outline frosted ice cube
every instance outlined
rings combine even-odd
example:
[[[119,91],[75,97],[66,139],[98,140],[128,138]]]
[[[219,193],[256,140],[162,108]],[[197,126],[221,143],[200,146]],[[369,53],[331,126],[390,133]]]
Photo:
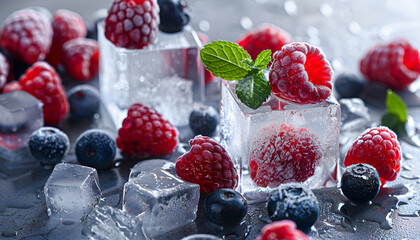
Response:
[[[0,95],[0,146],[8,150],[14,150],[25,146],[32,132],[43,126],[43,122],[42,103],[31,95],[23,91],[14,91]]]
[[[341,99],[339,102],[341,106],[341,119],[342,123],[341,127],[341,131],[350,131],[360,129],[365,129],[370,126],[371,120],[370,115],[367,108],[364,103],[362,99],[358,98],[352,98],[348,99]]]
[[[272,97],[258,109],[254,110],[246,106],[239,100],[234,92],[234,88],[236,83],[223,80],[221,84],[221,104],[220,123],[221,143],[226,149],[233,160],[235,166],[239,171],[241,175],[240,184],[240,189],[247,197],[251,201],[256,201],[262,199],[250,199],[266,196],[266,194],[254,194],[268,190],[256,186],[249,174],[249,159],[253,150],[253,142],[259,139],[266,139],[271,132],[262,130],[271,127],[280,126],[284,123],[292,126],[296,128],[306,128],[310,133],[314,135],[320,144],[319,148],[322,156],[319,162],[315,167],[314,174],[303,183],[311,188],[318,188],[323,186],[330,178],[330,174],[334,173],[339,157],[338,147],[340,127],[340,106],[332,96],[325,101],[317,104],[312,104],[300,105],[282,101],[275,97]]]
[[[132,179],[124,185],[123,209],[133,215],[140,215],[143,221],[143,230],[147,237],[153,237],[179,227],[187,224],[195,220],[197,211],[200,191],[199,185],[186,182],[163,170],[158,169],[154,169],[149,172],[144,172]]]
[[[138,177],[141,173],[150,171],[154,169],[159,169],[167,171],[172,174],[176,176],[175,168],[175,164],[172,162],[166,160],[160,159],[150,159],[152,160],[148,160],[142,161],[138,163],[132,168],[131,169],[129,177],[129,180],[133,178]]]
[[[130,105],[134,103],[140,103],[148,105],[154,108],[173,124],[177,126],[187,125],[190,111],[193,102],[202,102],[204,98],[204,72],[199,56],[201,44],[194,30],[188,27],[181,32],[174,34],[166,34],[159,32],[157,41],[146,49],[132,50],[115,47],[104,35],[104,29],[103,24],[98,24],[98,40],[101,49],[100,60],[100,70],[99,74],[100,82],[101,97],[116,126],[120,127]]]
[[[119,209],[108,206],[103,207],[96,207],[88,216],[85,222],[83,233],[92,239],[99,240],[141,240],[146,239],[141,229],[142,225],[141,219],[132,216],[126,213]]]
[[[78,221],[82,219],[98,204],[101,194],[98,177],[96,169],[90,167],[65,163],[58,163],[55,167],[51,175],[45,185],[44,190],[48,212],[48,215],[53,218],[59,218],[62,220]]]

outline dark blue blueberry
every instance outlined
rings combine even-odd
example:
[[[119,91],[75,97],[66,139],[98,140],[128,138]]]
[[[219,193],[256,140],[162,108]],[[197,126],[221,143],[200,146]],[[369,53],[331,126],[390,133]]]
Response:
[[[297,183],[287,183],[289,184],[284,184],[273,190],[270,194],[267,205],[267,210],[272,221],[278,221],[286,219],[294,221],[299,229],[306,230],[310,228],[316,221],[319,215],[319,204],[313,192],[301,184]]]
[[[70,116],[75,120],[91,119],[99,110],[100,104],[100,98],[97,89],[92,86],[83,84],[84,85],[79,85],[69,90],[68,94],[68,98],[70,109]]]
[[[201,106],[197,109],[192,111],[190,115],[189,121],[189,125],[195,135],[211,136],[215,130],[218,124],[218,114],[216,110],[212,107],[210,106]]]
[[[239,224],[247,213],[248,205],[246,199],[239,193],[231,189],[223,188],[214,191],[207,196],[204,203],[204,212],[207,218],[212,222],[218,225],[223,226],[231,226]]]
[[[355,164],[347,167],[342,177],[341,182],[341,189],[344,195],[350,200],[354,202],[359,203],[367,202],[371,200],[376,197],[379,191],[381,185],[379,175],[377,171],[373,166],[367,164],[363,164]]]
[[[77,139],[76,144],[75,150],[77,159],[80,164],[98,169],[105,169],[109,167],[112,163],[115,157],[116,153],[116,145],[115,141],[107,132],[97,129],[93,129],[85,132]]]
[[[364,87],[365,83],[363,79],[353,74],[345,73],[344,74],[340,74],[336,79],[334,83],[335,88],[341,99],[342,98],[354,98],[358,97],[362,94]]]
[[[67,152],[69,148],[69,140],[66,134],[58,129],[51,127],[42,127],[36,131],[31,135],[28,143],[30,151],[33,157],[40,162],[45,165],[54,165],[58,163],[63,159]]]
[[[188,14],[186,11],[187,8],[186,1],[180,0],[158,0],[160,11],[159,10],[160,20],[159,29],[163,32],[170,33],[174,33],[182,31],[184,26],[187,25],[190,19]]]

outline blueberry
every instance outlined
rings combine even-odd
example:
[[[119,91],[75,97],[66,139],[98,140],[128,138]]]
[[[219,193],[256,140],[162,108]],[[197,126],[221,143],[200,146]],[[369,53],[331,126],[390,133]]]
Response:
[[[343,98],[352,98],[359,97],[363,91],[365,83],[363,79],[353,74],[345,73],[344,74],[340,74],[336,79],[334,85],[336,90],[342,99]]]
[[[217,112],[213,107],[209,106],[201,106],[197,109],[192,111],[189,118],[189,125],[195,135],[211,136],[212,134],[215,130],[218,124],[218,114]]]
[[[159,13],[160,19],[159,29],[163,32],[170,33],[174,33],[182,31],[183,27],[188,24],[190,19],[188,13],[185,11],[187,7],[186,1],[180,0],[158,0],[160,11]]]
[[[209,194],[205,200],[204,205],[204,212],[207,218],[212,222],[218,225],[223,226],[233,226],[238,224],[243,219],[247,212],[248,206],[246,199],[239,193],[231,189],[222,188],[216,190]]]
[[[97,89],[92,86],[83,84],[84,85],[79,85],[69,90],[68,94],[68,99],[70,107],[70,116],[76,120],[89,119],[93,117],[95,113],[99,112],[100,102],[99,94]]]
[[[64,157],[66,155],[69,148],[69,140],[66,134],[58,129],[51,127],[42,127],[36,131],[31,135],[28,143],[30,151],[33,157],[40,162],[45,165],[54,165],[60,162]]]
[[[273,190],[270,194],[267,205],[267,210],[272,221],[278,221],[286,219],[294,221],[299,229],[306,230],[310,228],[316,221],[319,215],[319,204],[313,192],[301,184],[297,183],[287,183],[289,184],[284,184]]]
[[[360,203],[367,202],[376,197],[379,191],[381,185],[379,175],[377,171],[373,166],[367,164],[363,164],[355,164],[347,167],[342,177],[341,182],[341,189],[344,195],[350,200],[356,203]]]
[[[109,167],[112,163],[115,157],[116,153],[116,144],[114,139],[106,132],[102,130],[97,129],[93,129],[85,132],[78,138],[76,142],[76,146],[75,150],[77,159],[80,164],[92,167],[98,169],[104,169]]]

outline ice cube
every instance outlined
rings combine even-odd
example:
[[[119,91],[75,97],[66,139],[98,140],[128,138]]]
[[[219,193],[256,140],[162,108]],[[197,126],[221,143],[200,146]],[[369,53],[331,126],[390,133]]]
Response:
[[[140,218],[136,218],[121,210],[108,206],[104,206],[102,207],[96,207],[88,216],[85,222],[83,233],[92,239],[99,240],[141,240],[146,239],[142,231],[142,222]]]
[[[150,171],[154,169],[159,169],[167,171],[172,174],[176,176],[175,168],[175,164],[172,162],[166,160],[160,159],[150,159],[152,160],[148,160],[142,161],[138,163],[132,168],[131,169],[129,177],[129,180],[133,178],[138,177],[141,173]]]
[[[342,124],[341,127],[341,131],[351,131],[359,129],[365,130],[371,124],[371,120],[369,112],[362,99],[358,98],[351,98],[349,99],[341,99],[339,102],[341,106],[341,120]]]
[[[338,146],[340,127],[340,106],[332,96],[324,102],[313,104],[309,104],[301,105],[283,101],[275,97],[270,97],[262,106],[255,110],[244,105],[237,97],[234,90],[236,83],[225,81],[223,80],[221,86],[221,103],[220,124],[221,142],[228,152],[234,162],[235,166],[241,174],[240,184],[242,193],[244,193],[251,202],[261,200],[268,195],[262,192],[268,190],[257,186],[250,177],[249,168],[249,159],[255,147],[262,146],[254,143],[260,139],[266,139],[276,131],[267,131],[263,129],[280,127],[283,124],[291,125],[295,128],[303,128],[307,129],[309,133],[313,134],[319,143],[319,149],[322,156],[319,161],[315,166],[315,170],[312,176],[307,179],[304,184],[311,188],[317,188],[322,187],[329,178],[329,175],[334,172],[339,156]],[[254,199],[250,199],[251,195]],[[262,199],[258,199],[260,195]]]
[[[187,224],[195,220],[197,211],[200,191],[197,184],[186,182],[163,170],[154,168],[149,172],[144,172],[132,179],[124,185],[123,209],[133,215],[142,217],[143,223],[143,230],[147,237],[153,237],[169,231]]]
[[[46,183],[44,189],[48,213],[49,216],[53,218],[59,218],[64,221],[78,221],[82,219],[98,204],[101,194],[98,177],[96,169],[90,167],[65,163],[60,163],[55,166],[53,171]]]
[[[191,235],[183,238],[180,240],[220,240],[222,239],[215,236],[207,234],[193,234],[195,235]]]
[[[101,47],[99,79],[100,83],[101,97],[116,126],[120,127],[130,105],[134,103],[142,103],[154,108],[173,124],[177,126],[187,125],[189,115],[193,102],[202,102],[204,98],[204,73],[202,64],[199,57],[199,52],[201,45],[196,33],[189,27],[185,28],[182,32],[174,34],[166,34],[159,32],[157,42],[145,49],[133,50],[118,48],[105,37],[103,24],[98,24],[98,41]]]
[[[43,120],[42,103],[31,95],[23,91],[14,91],[0,95],[0,146],[8,150],[15,150],[27,145],[27,142],[32,132],[43,126]]]

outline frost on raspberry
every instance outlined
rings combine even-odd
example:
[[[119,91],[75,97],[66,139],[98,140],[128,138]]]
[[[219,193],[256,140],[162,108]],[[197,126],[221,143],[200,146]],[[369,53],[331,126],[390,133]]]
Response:
[[[258,237],[254,240],[309,240],[310,238],[297,228],[295,222],[294,222],[290,220],[284,220],[280,221],[276,221],[267,225],[262,229],[262,235]]]
[[[200,185],[200,191],[207,194],[212,192],[217,189],[226,188],[235,189],[238,184],[238,178],[237,171],[230,157],[224,148],[220,144],[208,137],[197,136],[189,142],[192,149],[177,159],[175,168],[177,175],[182,179],[189,182],[195,183]]]
[[[377,45],[368,51],[362,59],[360,63],[360,69],[363,74],[368,80],[381,83],[395,90],[404,90],[408,88],[412,82],[416,80],[420,74],[420,60],[419,53],[406,39],[399,39],[389,43],[385,43]]]
[[[346,167],[358,163],[366,163],[376,168],[380,177],[382,184],[383,184],[387,181],[391,181],[395,180],[400,169],[400,162],[402,158],[402,154],[400,145],[397,139],[397,135],[393,131],[386,127],[375,127],[366,130],[352,145],[346,155],[344,160],[344,164]]]
[[[300,104],[313,104],[321,102],[325,100],[331,95],[332,85],[331,81],[333,72],[329,63],[323,54],[320,49],[306,43],[295,42],[290,44],[284,45],[280,51],[276,52],[273,56],[273,62],[269,74],[269,79],[273,94],[279,98]]]
[[[280,126],[276,125],[272,125],[262,129],[252,143],[249,164],[251,178],[259,187],[276,187],[283,183],[296,182],[303,182],[315,174],[315,168],[318,164],[322,156],[320,143],[317,137],[305,128],[297,128],[287,124],[281,124]]]

